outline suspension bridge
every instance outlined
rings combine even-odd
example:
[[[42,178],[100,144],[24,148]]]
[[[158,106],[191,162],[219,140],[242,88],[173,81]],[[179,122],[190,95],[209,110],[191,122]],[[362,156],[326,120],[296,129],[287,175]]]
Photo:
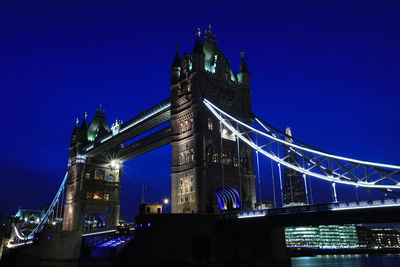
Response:
[[[250,97],[249,71],[242,52],[239,73],[232,72],[229,62],[221,52],[210,28],[202,41],[198,32],[192,54],[180,57],[177,50],[171,68],[171,96],[124,123],[118,120],[110,127],[101,108],[97,110],[93,119],[89,124],[86,114],[81,124],[77,122],[71,135],[68,169],[51,203],[31,231],[24,231],[18,223],[14,224],[11,238],[7,244],[8,249],[18,248],[32,244],[45,233],[77,232],[84,239],[83,246],[96,247],[113,247],[122,245],[132,240],[134,227],[122,232],[119,228],[120,189],[124,162],[165,145],[172,144],[171,184],[172,214],[190,213],[195,215],[214,214],[217,221],[245,221],[277,227],[300,225],[334,224],[400,221],[400,198],[373,199],[340,202],[335,185],[340,184],[358,189],[379,190],[391,196],[400,191],[400,166],[351,158],[333,154],[314,147],[271,125],[265,120],[252,113]],[[271,179],[273,192],[269,197],[273,199],[273,207],[256,209],[256,188],[260,189],[262,156],[272,165],[272,175],[262,179]],[[312,199],[311,180],[323,180],[332,194],[332,203],[318,203]],[[297,178],[293,180],[305,192],[303,196],[284,187],[289,175]],[[154,223],[145,219],[143,223],[137,223],[135,229],[149,228]]]

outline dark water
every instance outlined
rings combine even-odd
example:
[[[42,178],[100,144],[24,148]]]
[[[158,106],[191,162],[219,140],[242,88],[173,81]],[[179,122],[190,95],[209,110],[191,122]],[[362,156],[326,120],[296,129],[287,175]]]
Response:
[[[312,257],[300,257],[292,258],[292,267],[315,267],[319,266],[328,267],[337,267],[341,266],[350,267],[388,267],[386,266],[395,267],[400,266],[400,254],[388,254],[386,255],[323,255]]]

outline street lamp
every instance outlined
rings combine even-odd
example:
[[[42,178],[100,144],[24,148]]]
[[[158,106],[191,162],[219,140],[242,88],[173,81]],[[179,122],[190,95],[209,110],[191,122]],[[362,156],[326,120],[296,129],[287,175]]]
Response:
[[[115,160],[111,160],[110,164],[111,168],[119,169],[120,165],[119,161]]]
[[[163,201],[164,204],[167,205],[169,204],[169,199],[167,198],[166,197]]]

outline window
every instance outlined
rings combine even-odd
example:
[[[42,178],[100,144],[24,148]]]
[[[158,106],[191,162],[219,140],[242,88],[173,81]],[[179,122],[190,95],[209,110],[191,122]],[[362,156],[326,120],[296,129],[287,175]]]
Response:
[[[102,199],[102,195],[98,192],[94,192],[96,193],[93,193],[93,199],[97,200],[101,200]]]
[[[90,173],[86,173],[86,179],[90,179]]]
[[[159,213],[161,213],[161,208],[157,208],[157,213],[161,214]]]
[[[235,135],[228,130],[229,129],[223,128],[221,132],[221,137],[228,140],[235,141],[236,141],[236,139]]]
[[[112,182],[114,177],[113,176],[111,173],[109,176],[108,174],[107,181],[108,181]]]
[[[213,124],[211,118],[208,118],[208,130],[212,131],[213,129]]]
[[[105,193],[103,197],[103,199],[108,201],[110,198],[110,194],[106,193]]]
[[[87,199],[91,199],[92,197],[92,193],[91,192],[87,192],[86,197]]]
[[[101,169],[97,169],[96,172],[95,179],[102,180],[106,179],[105,178],[105,170]]]
[[[146,207],[146,212],[149,213],[150,213],[150,207]]]

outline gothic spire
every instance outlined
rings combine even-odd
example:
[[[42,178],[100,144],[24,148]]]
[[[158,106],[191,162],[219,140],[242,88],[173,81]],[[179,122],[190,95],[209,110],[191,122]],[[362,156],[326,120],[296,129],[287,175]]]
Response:
[[[199,28],[198,27],[196,34],[196,39],[195,44],[193,48],[192,55],[196,54],[200,55],[204,55],[203,46],[201,42],[200,37],[201,33]]]
[[[86,130],[87,128],[87,112],[85,112],[84,115],[84,119],[83,120],[80,128]]]
[[[239,73],[249,73],[249,71],[246,63],[244,57],[245,53],[243,49],[241,52],[241,61],[240,66]]]
[[[180,46],[176,45],[176,52],[174,58],[173,63],[171,67],[171,68],[180,67],[181,63],[179,56],[179,55],[178,51],[179,47]]]

